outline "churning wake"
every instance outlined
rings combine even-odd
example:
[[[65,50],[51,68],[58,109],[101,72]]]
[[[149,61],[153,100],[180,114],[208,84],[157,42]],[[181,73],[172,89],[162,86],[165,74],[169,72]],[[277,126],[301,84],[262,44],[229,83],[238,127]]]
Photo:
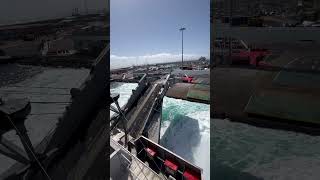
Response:
[[[118,102],[120,106],[121,107],[127,103],[129,99],[132,94],[132,91],[134,88],[135,90],[138,85],[137,83],[129,83],[115,82],[110,84],[110,93],[116,93],[120,94],[120,96],[118,100]],[[110,111],[110,116],[111,118],[114,113],[113,111]],[[117,107],[116,106],[113,102],[111,105],[115,107]]]
[[[211,138],[213,138],[212,151],[214,154],[214,178],[219,179],[236,179],[254,180],[261,179],[274,179],[278,180],[287,179],[306,179],[315,180],[319,179],[320,173],[320,136],[312,136],[300,133],[274,129],[260,128],[245,124],[233,122],[228,120],[212,119],[213,132]]]
[[[160,144],[174,152],[188,161],[195,164],[203,169],[203,175],[205,179],[210,179],[210,106],[206,104],[191,102],[179,99],[164,97],[163,103],[162,118],[161,133],[160,131],[161,140]]]

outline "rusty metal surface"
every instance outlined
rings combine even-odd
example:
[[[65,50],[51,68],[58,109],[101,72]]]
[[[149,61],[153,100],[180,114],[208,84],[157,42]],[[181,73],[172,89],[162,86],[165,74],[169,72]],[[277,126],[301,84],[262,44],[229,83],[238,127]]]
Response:
[[[240,118],[248,118],[247,113],[253,113],[265,116],[302,121],[312,122],[317,118],[318,114],[315,107],[318,106],[317,102],[320,95],[320,73],[316,72],[320,70],[320,60],[318,52],[319,44],[292,44],[273,47],[273,56],[266,60],[270,62],[275,66],[283,67],[288,69],[301,70],[301,72],[295,71],[286,71],[284,68],[277,71],[266,71],[250,69],[230,68],[217,68],[213,70],[213,79],[211,80],[213,84],[213,98],[214,110],[216,114],[224,113],[230,116],[234,116]],[[314,97],[313,99],[309,95]]]
[[[169,88],[166,94],[166,96],[174,98],[185,99],[187,98],[187,94],[189,90],[193,85],[194,84],[184,83],[178,83],[174,84],[171,88]]]
[[[166,96],[174,98],[182,99],[197,102],[206,103],[210,103],[210,85],[202,84],[181,83],[180,83],[176,83],[170,88],[169,89],[166,95]]]
[[[209,85],[210,83],[210,78],[202,77],[198,77],[200,78],[196,78],[193,82],[194,83],[204,84]]]
[[[245,109],[245,112],[255,114],[283,119],[315,123],[320,124],[320,112],[317,107],[320,107],[320,96],[315,96],[311,94],[305,93],[304,94],[291,91],[280,91],[268,90],[264,90],[253,94],[250,99],[248,104]]]
[[[245,109],[245,112],[255,114],[282,119],[313,123],[320,123],[320,114],[318,110],[320,97],[320,87],[318,82],[320,82],[320,73],[294,72],[288,72],[283,70],[278,72],[260,72],[257,75],[258,79],[255,85],[255,92],[251,97]],[[318,69],[320,62],[318,57],[312,56],[304,56],[306,57],[297,58],[287,63],[284,67],[291,68],[298,68],[306,70],[311,69]]]
[[[254,90],[254,84],[258,70],[251,69],[231,68],[215,68],[212,72],[212,76],[211,80],[212,86],[212,91],[213,114],[222,114],[224,113],[230,116],[235,116],[245,118],[246,116],[243,110],[247,103],[250,97]]]
[[[196,101],[209,103],[210,101],[210,87],[209,85],[197,84],[193,86],[189,89],[187,96],[187,99],[192,99]]]

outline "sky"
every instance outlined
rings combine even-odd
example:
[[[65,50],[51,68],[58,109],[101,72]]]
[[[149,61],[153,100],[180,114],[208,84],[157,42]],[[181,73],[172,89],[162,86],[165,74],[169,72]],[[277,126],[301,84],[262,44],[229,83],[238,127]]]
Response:
[[[201,56],[209,57],[210,41],[210,0],[111,0],[110,5],[110,16],[111,64],[111,68],[131,64],[136,64],[147,63],[149,64],[161,62],[181,60],[181,33],[178,28],[185,27],[184,36],[184,59],[198,58]]]
[[[10,24],[22,22],[26,22],[36,20],[40,20],[53,18],[70,16],[74,8],[78,8],[80,12],[85,10],[84,9],[85,0],[0,0],[0,24]],[[107,0],[87,0],[87,5],[89,13],[96,10],[103,10],[107,4]]]

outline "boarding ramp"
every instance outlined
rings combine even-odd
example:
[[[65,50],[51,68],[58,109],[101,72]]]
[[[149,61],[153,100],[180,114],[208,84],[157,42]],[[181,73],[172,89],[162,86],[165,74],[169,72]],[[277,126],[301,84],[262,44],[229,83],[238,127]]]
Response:
[[[161,114],[162,104],[162,100],[164,95],[168,88],[168,82],[170,75],[166,75],[159,80],[155,81],[141,98],[135,109],[131,112],[131,116],[128,116],[128,131],[131,136],[135,138],[142,134],[144,132],[148,132],[148,128],[152,127],[156,131],[147,133],[148,138],[148,134],[152,134],[156,133],[157,137],[152,138],[156,139],[157,143],[159,140],[160,128]],[[154,122],[159,122],[155,124]]]
[[[163,76],[159,79],[155,81],[150,82],[150,79],[146,73],[140,81],[138,86],[133,92],[126,105],[120,109],[124,113],[121,113],[125,116],[116,116],[112,117],[111,122],[111,130],[116,127],[125,129],[128,134],[134,138],[135,138],[142,134],[149,138],[158,143],[160,139],[160,128],[162,109],[162,101],[165,94],[169,87],[169,82],[170,74]]]
[[[149,84],[147,78],[147,74],[144,74],[140,80],[139,79],[138,86],[137,85],[136,89],[132,90],[132,94],[129,99],[127,103],[122,107],[121,106],[121,110],[125,116],[128,114],[128,113],[138,101],[139,99],[146,90],[148,88]],[[111,124],[110,128],[111,130],[118,125],[122,117],[120,116],[118,115],[120,114],[115,113],[110,119]]]

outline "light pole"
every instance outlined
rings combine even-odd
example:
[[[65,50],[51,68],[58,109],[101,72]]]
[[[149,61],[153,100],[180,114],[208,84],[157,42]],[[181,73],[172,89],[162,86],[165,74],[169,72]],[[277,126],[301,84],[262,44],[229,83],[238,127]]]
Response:
[[[178,29],[182,32],[182,65],[181,69],[183,69],[183,31],[187,29],[183,27],[183,28]]]

